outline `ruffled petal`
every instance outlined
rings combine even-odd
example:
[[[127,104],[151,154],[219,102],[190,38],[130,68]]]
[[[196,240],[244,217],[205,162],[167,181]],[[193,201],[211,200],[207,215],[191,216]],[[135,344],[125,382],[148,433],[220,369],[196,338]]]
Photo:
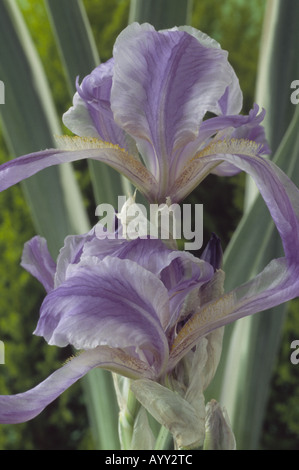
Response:
[[[192,163],[196,154],[204,150],[213,140],[230,139],[243,139],[252,141],[259,145],[259,155],[271,153],[266,140],[264,128],[261,124],[265,115],[265,109],[259,113],[259,108],[256,103],[248,115],[227,115],[214,117],[206,120],[201,124],[197,138],[195,140],[188,143],[181,153],[177,153],[176,160],[171,169],[171,179],[174,180],[179,178],[186,168],[190,167],[193,173]],[[239,169],[227,162],[223,162],[207,172],[213,173],[223,176],[231,176],[239,172]],[[196,170],[192,176],[192,178],[196,178]]]
[[[240,87],[239,81],[233,69],[229,63],[228,65],[230,76],[230,82],[221,98],[218,101],[218,110],[217,108],[213,111],[217,114],[229,115],[230,114],[237,114],[241,111],[243,102],[243,96]],[[181,31],[185,31],[189,34],[195,37],[200,43],[206,47],[222,49],[219,43],[204,33],[190,26],[180,26],[182,27],[172,29],[177,29]]]
[[[47,241],[43,238],[39,236],[35,236],[35,237],[26,243],[25,243],[22,256],[21,266],[25,269],[31,274],[39,280],[44,287],[47,292],[50,292],[54,287],[54,278],[56,270],[56,264],[49,253],[47,245]]]
[[[70,344],[79,349],[91,349],[101,345],[108,345],[114,348],[133,348],[135,356],[145,358],[150,364],[155,363],[157,371],[161,369],[168,356],[168,345],[163,329],[164,325],[170,320],[169,303],[167,290],[159,279],[151,273],[132,261],[109,257],[101,261],[95,258],[85,258],[77,265],[70,265],[67,271],[66,281],[48,295],[42,304],[40,317],[35,333],[44,337],[48,343],[63,346]]]
[[[214,271],[212,266],[208,263],[195,257],[190,253],[178,250],[174,251],[170,249],[159,239],[138,239],[130,241],[124,240],[108,240],[105,246],[104,252],[101,246],[102,240],[95,239],[85,244],[82,261],[86,255],[95,256],[99,259],[103,259],[105,253],[120,259],[131,260],[157,276],[163,283],[167,290],[169,295],[171,316],[170,325],[173,325],[176,321],[183,302],[186,297],[192,289],[200,287],[211,279]]]
[[[75,134],[82,137],[95,137],[107,142],[110,142],[128,150],[125,132],[115,123],[110,105],[110,97],[114,64],[114,60],[111,59],[106,62],[101,64],[85,77],[80,86],[77,80],[77,91],[73,99],[73,105],[63,116],[63,123]]]
[[[175,324],[178,319],[182,305],[191,290],[198,289],[212,278],[214,271],[213,267],[209,263],[195,257],[190,253],[178,250],[174,251],[167,248],[161,240],[147,239],[140,239],[124,244],[117,254],[118,258],[130,259],[152,272],[159,277],[167,289],[170,301],[170,305],[171,317],[166,329],[168,330]]]
[[[57,268],[55,274],[54,282],[55,288],[62,284],[66,278],[66,271],[70,264],[79,264],[84,249],[84,245],[95,238],[94,227],[86,234],[80,235],[71,235],[66,237],[64,241],[64,246],[60,250],[57,260]]]
[[[26,392],[14,395],[0,396],[0,423],[5,423],[10,424],[24,422],[32,419],[43,411],[45,407],[55,400],[59,396],[69,387],[95,367],[99,367],[111,370],[120,373],[125,376],[133,378],[152,377],[152,372],[146,364],[137,359],[133,360],[122,351],[102,346],[90,351],[84,352],[68,361],[64,366],[55,372],[37,386]]]
[[[158,32],[150,25],[133,23],[120,34],[116,41],[113,54],[115,61],[111,99],[111,105],[115,120],[125,131],[134,137],[148,168],[161,183],[160,192],[166,191],[170,164],[172,156],[177,149],[183,147],[191,140],[196,138],[200,124],[206,112],[218,110],[218,101],[223,95],[231,80],[231,70],[227,60],[227,53],[217,48],[206,47],[194,37],[184,31],[173,30]]]

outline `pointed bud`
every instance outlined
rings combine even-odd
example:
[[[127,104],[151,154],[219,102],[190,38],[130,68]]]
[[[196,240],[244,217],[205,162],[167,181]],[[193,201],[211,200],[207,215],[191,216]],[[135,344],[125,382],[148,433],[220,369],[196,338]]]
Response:
[[[211,237],[208,243],[201,256],[202,257],[200,258],[209,263],[213,266],[215,271],[221,268],[222,264],[223,254],[221,246],[221,242],[219,238],[213,233],[212,233]]]
[[[215,400],[211,400],[206,406],[206,434],[204,444],[204,450],[236,450],[236,443],[235,439],[229,420],[226,410],[219,405]]]
[[[147,414],[145,408],[141,407],[135,419],[130,450],[150,450],[154,449],[155,443],[155,438],[152,431],[149,423]]]

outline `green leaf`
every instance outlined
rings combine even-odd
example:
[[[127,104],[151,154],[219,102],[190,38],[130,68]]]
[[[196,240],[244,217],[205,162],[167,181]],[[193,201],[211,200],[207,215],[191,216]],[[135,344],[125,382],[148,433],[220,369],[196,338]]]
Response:
[[[241,320],[226,329],[222,361],[213,391],[222,389],[219,399],[227,408],[236,437],[238,449],[257,449],[261,432],[272,372],[280,341],[287,305],[284,304],[261,314]],[[299,39],[297,26],[299,19],[299,6],[289,1],[270,2],[265,21],[265,30],[259,72],[257,102],[267,109],[266,132],[271,147],[276,150],[273,160],[299,186],[299,138],[298,134],[299,118],[299,109],[290,103],[290,83],[297,77],[299,64],[295,57]],[[280,239],[264,203],[250,185],[245,214],[225,253],[224,266],[227,277],[226,286],[227,290],[256,275],[271,259],[281,256],[282,250]]]
[[[71,96],[75,93],[76,89],[75,85],[78,75],[81,80],[100,64],[100,59],[84,7],[81,0],[72,0],[71,9],[69,0],[45,0],[46,5],[55,35],[59,50],[66,73],[69,91]],[[94,161],[88,161],[88,163],[96,204],[105,203],[109,203],[117,208],[117,195],[126,195],[132,192],[130,183],[121,175],[113,169],[103,163]]]
[[[4,135],[12,156],[17,156],[45,148],[54,146],[53,135],[60,132],[60,125],[43,70],[22,17],[15,2],[5,0],[0,3],[0,43],[5,44],[0,53],[0,76],[5,86],[6,103],[0,107]],[[62,245],[66,234],[88,230],[88,221],[79,190],[70,164],[62,166],[50,168],[22,183],[27,200],[30,206],[34,222],[38,233],[47,238],[50,250],[55,257]]]
[[[157,29],[170,28],[176,26],[186,25],[190,24],[190,19],[192,8],[192,0],[131,0],[129,19],[129,23],[134,21],[143,22],[148,22],[153,25]]]
[[[290,86],[292,81],[298,78],[299,74],[299,63],[298,56],[299,34],[298,26],[299,16],[299,6],[290,0],[283,1],[279,0],[275,2],[268,1],[265,13],[257,80],[256,91],[256,102],[267,111],[263,124],[265,128],[266,134],[273,156],[282,140],[294,114],[296,108],[291,102],[290,98],[292,90]],[[245,210],[254,199],[257,194],[257,190],[254,184],[248,179],[245,197]]]
[[[258,446],[274,363],[277,356],[287,305],[283,304],[266,312],[241,320],[227,329],[224,344],[224,350],[228,356],[223,368],[221,402],[227,407],[234,431],[236,435],[238,449],[256,449]],[[231,289],[247,278],[254,276],[266,265],[270,258],[279,257],[282,253],[280,240],[273,223],[262,200],[258,197],[252,207],[244,217],[225,254],[225,261],[224,265],[227,276],[226,288]],[[275,162],[281,163],[280,167],[288,167],[286,172],[298,185],[299,165],[298,157],[299,147],[299,137],[298,133],[299,117],[299,107],[276,155]]]

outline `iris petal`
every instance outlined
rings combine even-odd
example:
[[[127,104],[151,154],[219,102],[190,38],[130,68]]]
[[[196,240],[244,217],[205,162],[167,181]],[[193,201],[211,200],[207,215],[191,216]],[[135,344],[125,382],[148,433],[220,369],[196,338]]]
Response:
[[[206,47],[194,37],[184,31],[175,30],[156,32],[152,26],[134,23],[124,30],[116,41],[113,54],[115,61],[111,99],[111,105],[115,120],[127,133],[134,137],[147,167],[160,182],[160,192],[166,191],[169,170],[173,154],[197,136],[199,126],[206,112],[219,110],[218,101],[223,95],[231,80],[231,70],[228,65],[226,52],[217,48]]]
[[[110,96],[112,83],[114,60],[111,59],[106,62],[101,64],[85,77],[80,86],[77,79],[77,91],[74,96],[73,101],[73,105],[63,116],[63,122],[72,132],[78,136],[85,137],[91,137],[115,144],[123,148],[130,153],[136,154],[136,149],[134,149],[131,141],[122,129],[115,123],[110,103]]]
[[[293,299],[299,295],[299,191],[284,173],[272,162],[257,156],[223,154],[208,157],[213,161],[222,158],[252,176],[269,210],[273,220],[280,235],[286,258],[281,258],[271,261],[260,274],[250,281],[242,285],[204,306],[182,329],[176,339],[171,353],[169,367],[173,366],[198,340],[202,336],[216,328],[232,322],[240,318],[257,313]]]
[[[158,372],[168,356],[168,344],[162,327],[169,322],[169,303],[167,290],[160,280],[151,273],[132,261],[107,257],[102,262],[95,258],[89,259],[84,258],[79,264],[69,266],[66,275],[66,280],[46,297],[41,308],[41,315],[36,329],[35,334],[44,336],[47,342],[59,346],[73,345],[77,349],[91,349],[101,345],[108,345],[115,348],[134,348],[138,357],[139,351],[148,356],[150,361],[155,361]]]
[[[54,278],[56,270],[56,264],[52,258],[48,250],[47,246],[47,242],[43,237],[36,236],[25,244],[23,252],[21,265],[29,272],[41,282],[47,292],[50,292],[54,287]]]
[[[0,166],[0,191],[4,190],[13,185],[31,176],[48,167],[64,163],[77,161],[89,158],[95,160],[104,162],[130,179],[140,191],[143,194],[150,198],[156,191],[157,183],[154,178],[142,164],[124,150],[115,145],[95,139],[89,139],[73,138],[64,136],[57,140],[64,146],[64,150],[52,149],[37,152],[22,156],[7,162]]]
[[[127,355],[122,351],[102,346],[90,351],[84,352],[70,360],[63,366],[38,385],[26,392],[7,396],[4,395],[0,396],[0,423],[5,423],[10,424],[24,422],[32,419],[43,411],[43,409],[58,397],[68,388],[92,369],[96,367],[102,367],[122,374],[122,375],[134,378],[140,378],[146,376],[152,378],[152,372],[146,364],[136,359],[134,360]]]

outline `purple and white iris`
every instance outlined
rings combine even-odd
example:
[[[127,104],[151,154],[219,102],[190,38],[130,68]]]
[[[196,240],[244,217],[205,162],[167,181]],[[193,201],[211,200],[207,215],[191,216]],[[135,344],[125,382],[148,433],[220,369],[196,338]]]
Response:
[[[260,124],[265,112],[258,113],[258,105],[254,106],[248,116],[239,115],[242,105],[242,95],[237,77],[227,59],[227,52],[222,50],[217,42],[195,29],[186,27],[158,32],[150,25],[133,23],[117,37],[111,60],[99,66],[77,86],[72,108],[63,117],[65,125],[78,136],[73,138],[65,136],[56,138],[62,150],[52,149],[27,155],[5,164],[0,175],[0,189],[4,189],[49,166],[88,158],[103,161],[125,175],[150,202],[165,203],[167,196],[173,202],[180,202],[212,171],[222,174],[235,174],[238,170],[239,161],[233,155],[242,155],[258,162],[264,160],[259,156],[268,151],[263,128]],[[205,119],[208,112],[216,115],[210,119]]]
[[[253,177],[267,205],[281,238],[285,256],[272,261],[257,277],[225,294],[218,284],[220,269],[218,241],[213,237],[201,260],[188,253],[170,249],[158,239],[139,239],[131,241],[116,239],[99,240],[95,235],[95,229],[84,235],[67,237],[56,262],[51,258],[44,239],[37,236],[25,245],[22,263],[45,287],[47,294],[41,307],[40,317],[35,333],[44,337],[48,343],[62,347],[69,344],[81,352],[35,388],[24,393],[0,397],[0,423],[14,423],[32,419],[67,388],[94,367],[102,367],[134,379],[147,379],[164,384],[183,358],[210,332],[237,319],[270,308],[299,295],[299,191],[277,167],[261,155],[268,151],[261,123],[264,113],[259,114],[256,104],[248,116],[239,115],[242,104],[242,97],[237,78],[227,59],[227,53],[214,41],[198,31],[187,27],[158,32],[150,25],[134,23],[124,30],[116,40],[112,59],[98,67],[77,86],[73,106],[64,116],[64,123],[78,136],[73,138],[64,137],[60,140],[69,150],[47,150],[24,156],[0,166],[0,189],[4,189],[51,165],[88,158],[104,161],[127,176],[150,202],[181,201],[208,173],[231,174],[241,170]],[[216,116],[205,120],[207,112]]]

